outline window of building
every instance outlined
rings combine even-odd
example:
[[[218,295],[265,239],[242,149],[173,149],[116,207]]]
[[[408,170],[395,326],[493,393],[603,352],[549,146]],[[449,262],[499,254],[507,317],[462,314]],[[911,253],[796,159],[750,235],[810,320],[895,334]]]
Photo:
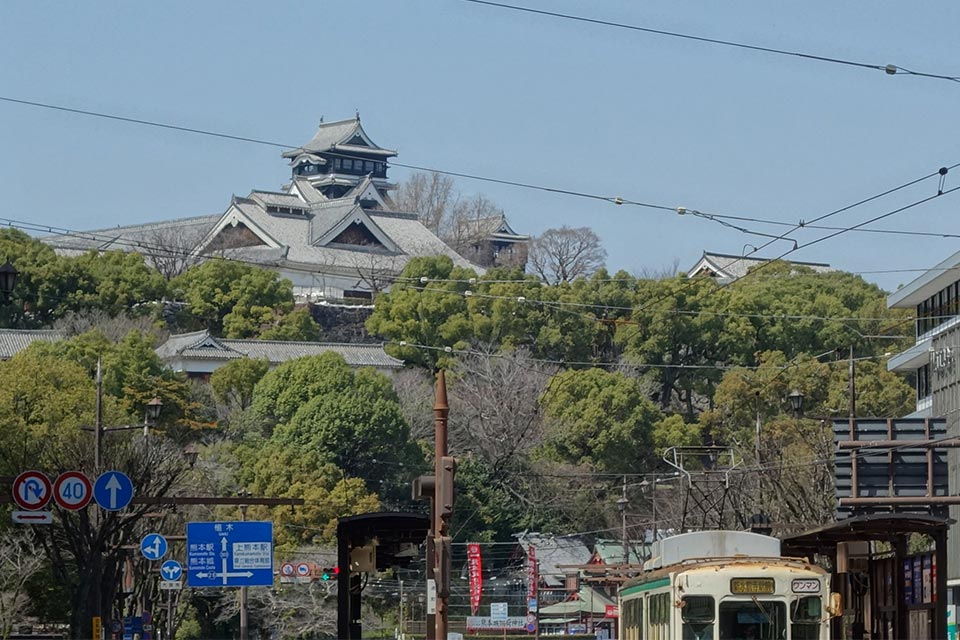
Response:
[[[932,392],[930,373],[930,365],[926,364],[917,370],[917,399],[919,400],[929,396]]]

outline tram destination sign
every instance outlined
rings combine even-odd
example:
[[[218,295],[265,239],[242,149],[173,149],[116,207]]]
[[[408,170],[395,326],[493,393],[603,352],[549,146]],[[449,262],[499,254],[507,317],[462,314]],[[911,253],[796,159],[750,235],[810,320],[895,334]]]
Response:
[[[771,594],[775,593],[775,580],[772,578],[732,578],[730,582],[730,590],[732,594],[752,595],[763,594]]]

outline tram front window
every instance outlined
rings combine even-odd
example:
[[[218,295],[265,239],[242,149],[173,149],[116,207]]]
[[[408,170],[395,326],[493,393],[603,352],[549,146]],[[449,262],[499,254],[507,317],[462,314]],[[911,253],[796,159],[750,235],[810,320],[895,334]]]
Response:
[[[719,609],[719,640],[786,640],[786,608],[783,602],[765,600],[755,597],[751,600],[721,602]]]
[[[713,640],[713,632],[715,617],[715,602],[712,596],[685,596],[681,611],[682,623],[682,640]]]
[[[791,603],[791,635],[794,640],[818,640],[821,618],[821,600],[819,596],[807,596],[798,598]]]

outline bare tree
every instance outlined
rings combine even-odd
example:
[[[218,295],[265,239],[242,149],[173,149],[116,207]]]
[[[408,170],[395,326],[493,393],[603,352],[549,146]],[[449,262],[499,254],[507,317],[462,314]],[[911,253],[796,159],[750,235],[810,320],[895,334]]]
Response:
[[[201,256],[193,252],[207,230],[201,228],[179,228],[175,226],[157,228],[149,234],[140,250],[149,263],[168,280],[175,277],[201,261]]]
[[[452,418],[450,441],[458,443],[480,455],[495,468],[503,467],[513,456],[521,457],[539,443],[542,437],[539,401],[556,369],[533,361],[525,350],[504,354],[478,354],[467,357],[460,361],[455,371],[455,381],[451,388],[451,394],[457,406],[457,412]]]
[[[326,636],[337,626],[336,581],[301,584],[282,584],[274,588],[250,588],[248,594],[248,607],[252,625],[262,630],[262,637],[289,638],[312,638]],[[239,615],[238,593],[233,590],[224,590],[220,596],[217,620],[224,623]]]
[[[401,210],[417,213],[421,222],[459,254],[465,258],[481,264],[492,263],[492,254],[488,261],[482,255],[493,252],[484,245],[490,235],[500,223],[504,213],[502,208],[482,194],[467,196],[456,190],[454,180],[448,176],[434,172],[413,174],[409,180],[401,186],[394,201]]]
[[[112,342],[117,343],[124,339],[130,331],[137,331],[145,335],[153,335],[156,339],[157,344],[162,344],[170,333],[156,327],[151,317],[146,315],[132,316],[125,313],[112,317],[107,311],[99,309],[91,309],[77,312],[72,311],[54,322],[53,329],[63,331],[70,336],[80,335],[92,330],[98,330],[108,339]]]
[[[454,188],[454,181],[451,177],[434,172],[428,173],[417,172],[401,185],[393,199],[400,210],[417,213],[421,222],[429,229],[439,235],[442,224],[459,197]]]
[[[573,228],[565,226],[546,230],[542,235],[533,241],[529,253],[529,260],[535,272],[548,283],[553,284],[570,281],[578,277],[587,277],[603,266],[606,254],[596,233],[587,227]]]
[[[43,560],[39,550],[26,531],[7,529],[0,537],[0,637],[9,638],[15,622],[22,619],[30,600],[26,593],[26,584],[41,568]]]

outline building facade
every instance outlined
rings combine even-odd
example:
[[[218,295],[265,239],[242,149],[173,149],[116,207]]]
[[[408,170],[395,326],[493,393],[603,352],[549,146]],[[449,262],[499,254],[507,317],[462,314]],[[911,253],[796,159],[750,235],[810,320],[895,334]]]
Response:
[[[916,337],[914,345],[889,359],[887,369],[908,375],[915,380],[916,394],[916,411],[908,417],[933,417],[946,419],[948,437],[960,437],[960,368],[957,361],[960,354],[960,252],[957,252],[887,297],[889,308],[912,309],[915,313],[914,329]],[[953,603],[960,603],[960,525],[951,526],[948,538],[948,555],[951,560],[948,569],[948,581],[953,593]],[[960,449],[949,449],[948,456],[949,494],[954,496],[960,495]],[[960,523],[960,507],[951,506],[950,518]]]

